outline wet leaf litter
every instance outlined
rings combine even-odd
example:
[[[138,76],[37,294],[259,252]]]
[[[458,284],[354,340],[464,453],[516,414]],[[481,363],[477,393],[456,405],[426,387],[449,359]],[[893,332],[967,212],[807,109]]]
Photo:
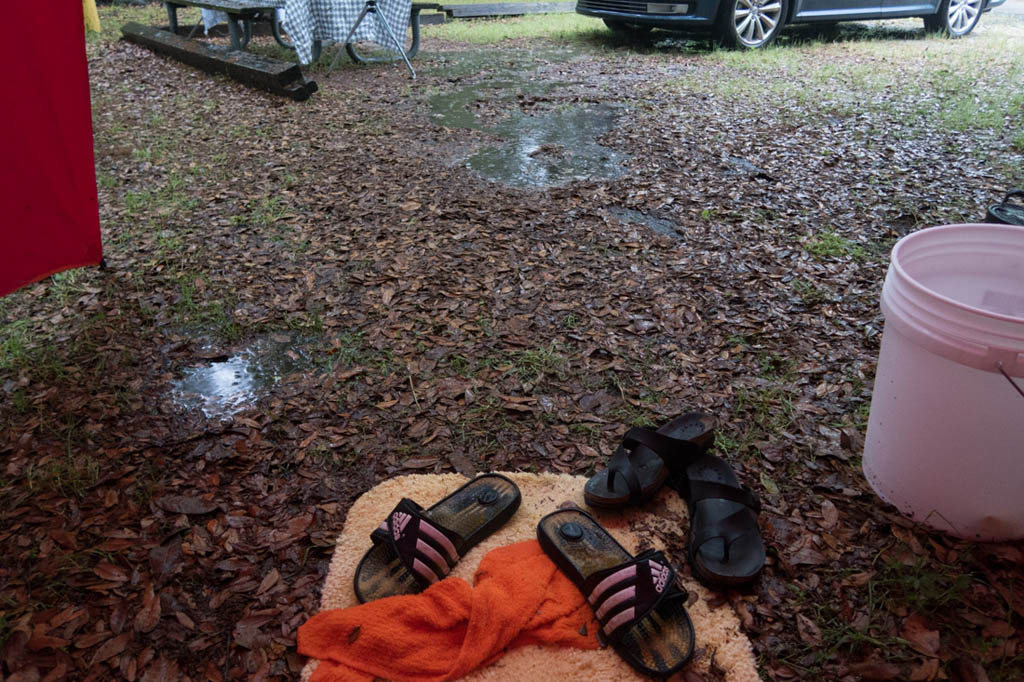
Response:
[[[921,101],[883,89],[886,106],[851,108],[841,86],[812,105],[782,98],[799,69],[769,76],[759,97],[736,97],[722,83],[736,77],[734,66],[695,50],[589,52],[520,39],[497,50],[424,44],[414,90],[396,68],[347,69],[318,78],[323,91],[304,105],[283,102],[117,43],[89,45],[100,202],[109,272],[79,271],[43,282],[0,302],[6,335],[0,378],[3,456],[2,672],[25,679],[292,679],[303,664],[294,649],[294,631],[315,611],[334,539],[354,498],[383,478],[410,472],[530,470],[588,474],[602,466],[630,424],[654,424],[694,408],[714,412],[723,424],[717,450],[763,498],[762,530],[771,552],[762,580],[750,591],[725,593],[756,647],[765,679],[1014,679],[1020,675],[1021,555],[1016,544],[975,545],[924,532],[878,502],[859,475],[859,458],[881,326],[877,298],[893,240],[924,225],[978,220],[1000,186],[1022,181],[1019,168],[997,166],[981,152],[1004,143],[1001,130],[980,129],[971,139],[912,118]],[[227,387],[248,373],[266,378],[222,405],[204,401],[210,385],[187,383],[202,368],[224,369]],[[579,142],[530,134],[530,120],[547,116],[547,131],[592,118],[607,123]],[[896,80],[919,68],[850,50],[849,68],[887,68]],[[472,159],[500,156],[509,173],[481,170]],[[685,572],[683,535],[669,553]],[[585,146],[603,166],[576,164]],[[994,88],[1002,61],[977,86]]]

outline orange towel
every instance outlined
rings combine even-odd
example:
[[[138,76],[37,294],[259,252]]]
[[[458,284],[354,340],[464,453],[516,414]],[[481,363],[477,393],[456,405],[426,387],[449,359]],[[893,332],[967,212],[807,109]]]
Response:
[[[439,682],[460,677],[499,658],[505,649],[531,644],[545,644],[590,649],[598,648],[596,634],[598,627],[591,610],[576,586],[558,570],[534,539],[492,550],[483,558],[475,574],[473,587],[460,578],[446,578],[417,595],[397,596],[344,609],[328,610],[314,616],[298,630],[298,652],[321,661],[310,682],[370,682],[376,677],[399,682]]]

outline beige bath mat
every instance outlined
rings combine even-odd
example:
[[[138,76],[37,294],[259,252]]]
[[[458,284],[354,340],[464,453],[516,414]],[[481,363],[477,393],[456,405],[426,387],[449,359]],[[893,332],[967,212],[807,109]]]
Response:
[[[458,474],[401,476],[384,482],[362,495],[350,509],[345,526],[340,534],[322,594],[321,610],[344,608],[358,604],[351,585],[357,563],[371,545],[370,533],[383,521],[402,497],[408,497],[427,507],[460,487],[468,479]],[[478,670],[462,679],[477,682],[518,682],[543,679],[563,682],[603,680],[622,682],[648,679],[638,674],[610,648],[595,650],[531,646],[511,650],[491,666]],[[583,497],[585,478],[563,474],[506,473],[522,490],[522,506],[508,523],[465,555],[450,574],[470,581],[482,557],[494,548],[536,538],[536,527],[541,517],[569,501],[585,509]],[[724,670],[727,682],[760,682],[750,642],[740,630],[738,618],[727,603],[712,609],[708,604],[709,591],[684,577],[685,587],[698,598],[687,608],[694,624],[697,654],[688,669],[706,672],[713,658],[716,667]],[[645,508],[614,512],[589,510],[629,552],[636,554],[639,548],[665,549],[659,538],[685,532],[678,524],[686,520],[686,506],[677,494],[665,487]],[[303,671],[303,680],[307,680],[318,662],[312,660]]]

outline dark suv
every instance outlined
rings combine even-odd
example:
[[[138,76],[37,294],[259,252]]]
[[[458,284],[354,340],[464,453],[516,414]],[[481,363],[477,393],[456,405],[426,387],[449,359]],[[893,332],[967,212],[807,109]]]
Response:
[[[634,35],[646,33],[654,27],[680,31],[713,31],[724,44],[733,47],[753,49],[768,46],[785,23],[831,23],[850,20],[872,20],[921,16],[927,29],[953,37],[965,36],[975,27],[982,13],[1002,4],[1006,0],[679,0],[664,2],[648,2],[644,0],[577,0],[576,11],[580,14],[602,18],[613,31]]]

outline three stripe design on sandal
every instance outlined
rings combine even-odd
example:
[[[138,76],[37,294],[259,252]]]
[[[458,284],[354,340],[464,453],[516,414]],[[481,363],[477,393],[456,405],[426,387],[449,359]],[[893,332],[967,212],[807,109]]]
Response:
[[[414,550],[412,569],[432,584],[439,581],[438,570],[444,577],[450,572],[452,567],[460,558],[452,541],[434,526],[422,519],[415,519],[417,524],[410,524],[415,518],[406,512],[395,511],[390,519],[391,533],[396,545]],[[389,522],[385,521],[379,527],[387,533]],[[413,544],[410,534],[415,534],[415,541]]]
[[[587,597],[606,636],[610,636],[623,625],[633,620],[636,616],[638,576],[638,563],[633,563],[613,573],[602,580],[596,585]],[[658,594],[662,593],[667,585],[671,574],[671,568],[649,558],[645,563],[649,568],[649,577],[652,589]]]

